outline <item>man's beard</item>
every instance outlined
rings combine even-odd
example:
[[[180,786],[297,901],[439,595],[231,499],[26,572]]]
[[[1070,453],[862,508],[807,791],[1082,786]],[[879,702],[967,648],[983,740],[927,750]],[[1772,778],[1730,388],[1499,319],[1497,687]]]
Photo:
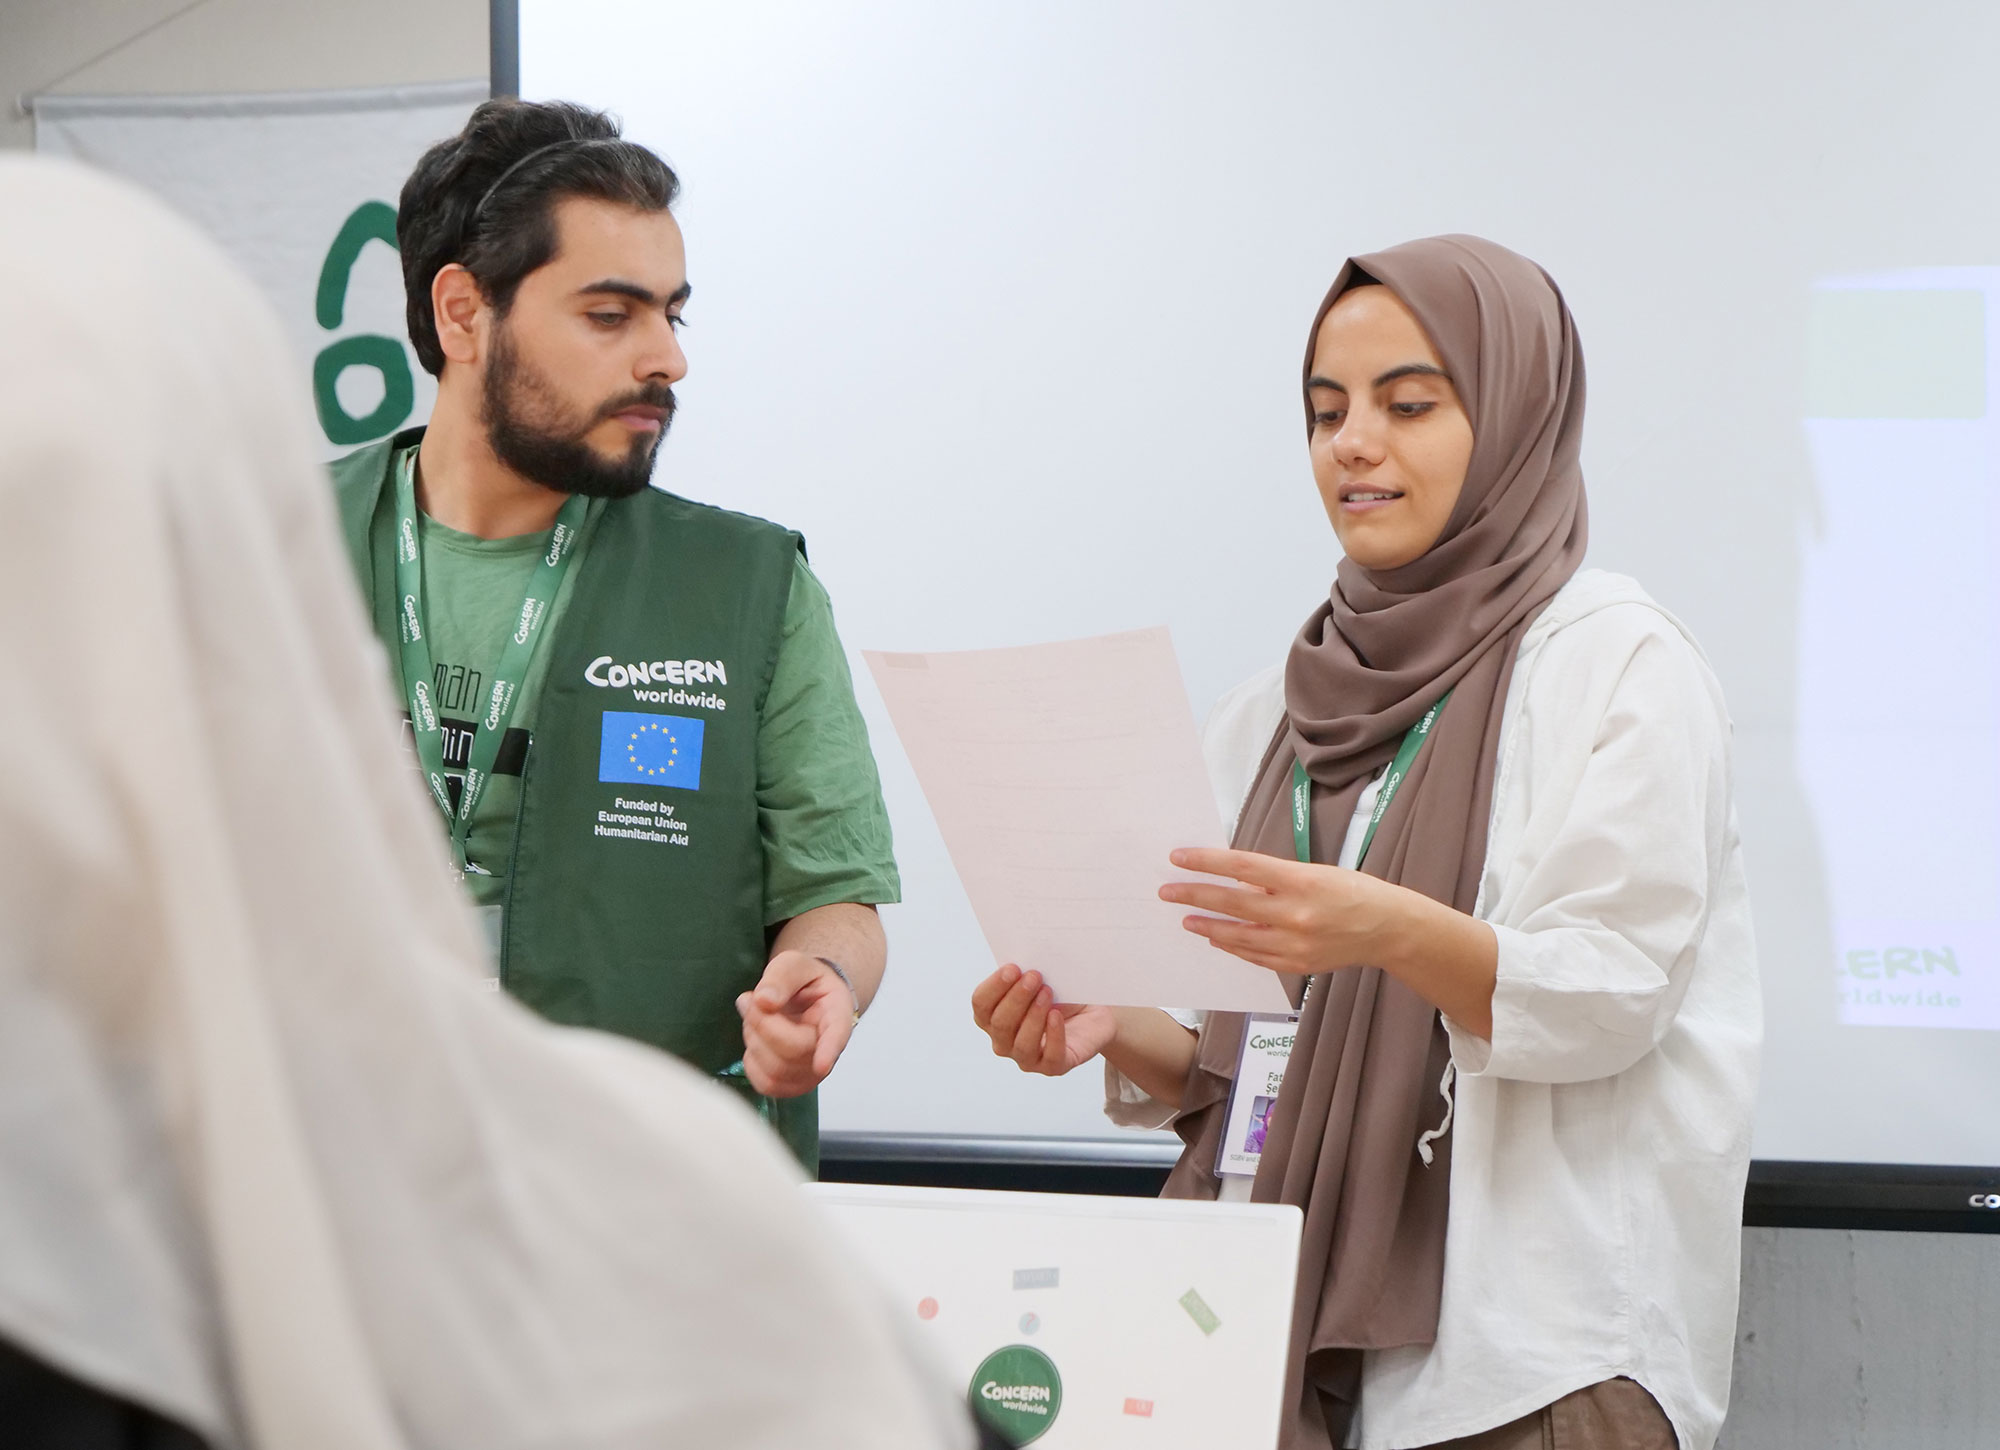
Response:
[[[653,383],[604,404],[583,420],[571,422],[548,380],[521,359],[504,322],[496,329],[493,353],[483,380],[483,409],[489,444],[498,459],[515,473],[556,492],[606,498],[623,498],[638,493],[649,484],[656,452],[669,430],[677,404],[670,386]],[[585,439],[597,424],[634,405],[663,409],[665,416],[657,433],[635,435],[624,458],[608,463]]]

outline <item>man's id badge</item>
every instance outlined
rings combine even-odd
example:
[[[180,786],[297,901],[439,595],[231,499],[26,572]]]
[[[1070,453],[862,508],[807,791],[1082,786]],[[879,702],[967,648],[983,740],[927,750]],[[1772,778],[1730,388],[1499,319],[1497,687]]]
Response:
[[[1224,1137],[1218,1154],[1217,1175],[1252,1176],[1257,1172],[1270,1119],[1277,1101],[1296,1035],[1298,1020],[1297,1015],[1254,1015],[1249,1018],[1228,1107]]]

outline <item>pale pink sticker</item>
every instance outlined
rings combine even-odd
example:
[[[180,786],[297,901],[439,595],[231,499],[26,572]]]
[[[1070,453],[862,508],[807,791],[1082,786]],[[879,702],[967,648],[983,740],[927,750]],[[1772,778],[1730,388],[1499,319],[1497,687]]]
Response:
[[[1144,1418],[1152,1418],[1155,1403],[1149,1399],[1128,1398],[1124,1402],[1123,1413],[1129,1416],[1134,1416]]]
[[[926,1321],[934,1319],[940,1310],[937,1300],[931,1297],[924,1297],[917,1306],[917,1314],[920,1319]]]

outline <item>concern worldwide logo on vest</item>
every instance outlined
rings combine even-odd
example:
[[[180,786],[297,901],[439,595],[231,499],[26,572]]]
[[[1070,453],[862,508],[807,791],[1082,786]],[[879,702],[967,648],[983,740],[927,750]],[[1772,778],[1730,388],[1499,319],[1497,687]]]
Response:
[[[619,662],[610,655],[599,655],[584,668],[584,681],[598,688],[630,689],[635,702],[698,707],[719,712],[726,710],[726,699],[713,691],[698,688],[707,685],[728,685],[726,663],[720,660],[638,660]],[[662,684],[668,689],[651,688]]]
[[[1024,1446],[1040,1438],[1053,1425],[1062,1404],[1061,1378],[1052,1360],[1038,1349],[1018,1343],[996,1351],[983,1361],[973,1375],[968,1392],[969,1403],[975,1414],[1013,1445]]]

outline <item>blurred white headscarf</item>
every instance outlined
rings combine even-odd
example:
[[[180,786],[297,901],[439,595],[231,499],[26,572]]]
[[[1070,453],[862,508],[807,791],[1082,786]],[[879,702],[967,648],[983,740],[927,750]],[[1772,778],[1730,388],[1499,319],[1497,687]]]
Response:
[[[726,1094],[648,1048],[548,1026],[482,984],[481,947],[394,737],[385,671],[338,548],[329,485],[313,454],[305,387],[269,310],[211,245],[141,193],[76,168],[0,159],[0,899],[0,1335],[65,1372],[173,1417],[219,1444],[291,1450],[937,1446],[969,1438],[905,1361],[891,1325],[802,1202],[782,1147]]]

